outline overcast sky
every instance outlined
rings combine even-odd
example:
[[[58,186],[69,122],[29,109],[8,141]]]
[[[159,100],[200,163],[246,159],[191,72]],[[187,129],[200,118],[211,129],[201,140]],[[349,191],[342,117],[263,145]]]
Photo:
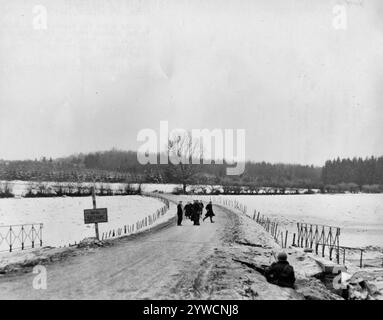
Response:
[[[285,162],[322,165],[326,159],[337,157],[383,155],[383,1],[366,0],[333,1],[323,0],[238,1],[234,0],[168,1],[42,0],[36,1],[0,0],[0,159],[16,159],[63,156],[75,153],[117,148],[137,150],[141,143],[136,141],[138,131],[145,128],[159,129],[159,120],[168,120],[170,126],[188,129],[246,129],[246,158],[257,161]],[[346,29],[340,28],[333,20],[340,17],[336,4],[344,6],[347,19]],[[47,28],[42,30],[37,16],[43,11],[35,5],[43,5],[47,10]]]

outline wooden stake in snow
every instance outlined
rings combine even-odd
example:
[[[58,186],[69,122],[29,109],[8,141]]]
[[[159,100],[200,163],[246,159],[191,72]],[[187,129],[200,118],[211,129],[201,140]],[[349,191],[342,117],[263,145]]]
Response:
[[[96,204],[95,187],[92,187],[92,197],[93,209],[96,209],[97,208]],[[99,240],[99,235],[98,222],[95,222],[95,231],[97,240]]]

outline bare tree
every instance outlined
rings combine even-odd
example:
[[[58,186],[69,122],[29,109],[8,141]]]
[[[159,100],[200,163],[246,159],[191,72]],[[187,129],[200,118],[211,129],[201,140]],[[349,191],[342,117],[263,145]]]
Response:
[[[193,179],[197,172],[203,156],[203,151],[201,143],[199,140],[195,140],[189,132],[183,132],[182,134],[178,134],[170,138],[168,142],[168,148],[169,164],[167,167],[172,178],[177,182],[182,184],[183,193],[186,193],[186,189],[187,185],[193,183]]]

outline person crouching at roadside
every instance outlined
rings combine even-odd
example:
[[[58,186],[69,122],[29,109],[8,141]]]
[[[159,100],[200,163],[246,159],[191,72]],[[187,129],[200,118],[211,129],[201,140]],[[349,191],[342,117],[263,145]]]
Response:
[[[277,257],[277,262],[272,263],[270,267],[266,270],[265,274],[267,281],[271,283],[279,286],[284,287],[294,288],[295,279],[295,275],[294,270],[287,260],[287,254],[284,252],[280,252]]]

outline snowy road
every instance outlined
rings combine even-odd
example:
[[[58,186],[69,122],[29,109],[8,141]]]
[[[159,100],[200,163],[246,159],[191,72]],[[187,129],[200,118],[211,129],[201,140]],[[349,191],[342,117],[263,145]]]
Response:
[[[91,253],[85,255],[72,257],[60,262],[47,265],[47,290],[34,290],[32,284],[36,274],[30,273],[21,275],[7,276],[0,278],[0,299],[147,299],[181,299],[185,297],[203,297],[203,288],[208,286],[206,278],[209,272],[210,261],[215,249],[220,247],[223,242],[229,241],[235,224],[235,214],[229,212],[216,207],[216,223],[212,224],[206,220],[200,227],[194,226],[189,220],[185,221],[182,227],[177,227],[174,221],[154,232],[150,232],[131,238],[120,239],[116,244],[111,247],[98,249]]]

